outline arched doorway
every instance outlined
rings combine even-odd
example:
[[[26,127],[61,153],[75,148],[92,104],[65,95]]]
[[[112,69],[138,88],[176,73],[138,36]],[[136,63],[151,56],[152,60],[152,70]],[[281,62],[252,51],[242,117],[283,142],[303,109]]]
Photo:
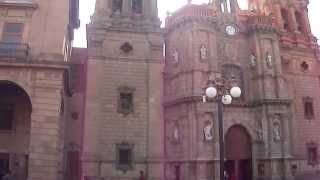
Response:
[[[21,87],[16,84],[12,82],[6,81],[0,81],[0,180],[1,180],[3,175],[6,171],[11,170],[13,174],[17,180],[24,180],[27,178],[28,166],[28,152],[30,139],[31,121],[31,112],[32,110],[31,101],[27,93]]]
[[[250,135],[244,127],[239,125],[235,125],[230,128],[227,132],[225,136],[225,158],[226,156],[225,168],[230,178],[232,175],[233,177],[229,179],[236,180],[252,180],[252,147]]]

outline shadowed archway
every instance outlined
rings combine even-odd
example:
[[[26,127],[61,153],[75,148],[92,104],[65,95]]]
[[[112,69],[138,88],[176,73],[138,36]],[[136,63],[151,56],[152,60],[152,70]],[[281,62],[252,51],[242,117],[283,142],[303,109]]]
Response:
[[[252,180],[252,143],[251,138],[248,132],[243,126],[239,125],[235,125],[230,128],[227,132],[225,136],[225,152],[226,156],[225,156],[227,160],[225,166],[229,176],[234,176],[230,179],[235,180]]]
[[[27,178],[28,166],[28,154],[30,141],[31,123],[31,115],[32,109],[31,100],[29,96],[26,91],[14,82],[6,81],[0,81],[0,150],[0,180],[5,172],[10,169],[13,173],[16,180],[24,180]]]

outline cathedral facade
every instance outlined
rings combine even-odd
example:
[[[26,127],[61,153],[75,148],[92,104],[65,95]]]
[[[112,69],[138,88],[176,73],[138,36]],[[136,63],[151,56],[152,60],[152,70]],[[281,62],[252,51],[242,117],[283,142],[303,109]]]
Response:
[[[164,94],[163,99],[165,130],[165,178],[170,179],[219,179],[219,142],[217,110],[217,103],[211,101],[203,102],[202,97],[211,77],[216,78],[221,77],[226,80],[235,79],[242,90],[241,98],[236,99],[229,105],[224,106],[223,118],[224,124],[225,171],[228,176],[241,180],[264,179],[268,180],[293,179],[317,179],[318,164],[319,122],[317,122],[319,102],[316,92],[319,87],[319,47],[315,38],[311,32],[307,12],[308,1],[297,1],[293,0],[285,1],[248,1],[250,10],[241,10],[236,0],[217,0],[205,5],[194,5],[190,3],[167,17],[165,24],[165,47],[166,53],[164,73]]]
[[[158,17],[157,0],[96,0],[96,8],[87,27],[87,48],[72,48],[73,30],[79,26],[78,0],[0,0],[0,178],[11,169],[16,180],[133,180],[218,180],[220,176],[219,138],[224,138],[224,167],[228,180],[320,180],[319,147],[320,142],[319,119],[320,99],[317,93],[320,88],[320,49],[316,39],[311,33],[308,15],[308,0],[248,0],[248,10],[240,9],[237,0],[214,0],[202,5],[195,5],[189,0],[187,4],[172,14],[168,14],[163,28]],[[219,137],[218,109],[217,101],[204,96],[210,81],[220,78],[232,82],[242,90],[241,97],[234,99],[231,104],[223,106],[223,137]]]
[[[308,0],[269,1],[248,0],[248,10],[240,9],[236,0],[217,0],[201,5],[195,5],[190,1],[183,7],[166,17],[165,28],[160,28],[157,12],[156,0],[145,1],[139,0],[97,0],[95,12],[90,23],[87,27],[88,51],[87,80],[84,118],[82,164],[82,175],[88,179],[135,179],[200,180],[219,179],[219,140],[216,102],[208,99],[205,103],[204,93],[210,79],[220,77],[226,80],[233,78],[242,90],[242,96],[223,108],[224,122],[225,171],[228,176],[240,180],[286,180],[319,178],[320,167],[318,161],[320,137],[318,129],[320,100],[316,93],[320,87],[319,70],[320,53],[316,38],[311,33],[307,12]]]

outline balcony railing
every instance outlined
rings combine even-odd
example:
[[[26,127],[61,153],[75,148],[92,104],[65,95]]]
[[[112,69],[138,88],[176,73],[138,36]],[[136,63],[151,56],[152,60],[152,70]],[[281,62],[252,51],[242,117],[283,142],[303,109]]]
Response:
[[[14,43],[8,43],[0,42],[0,59],[3,58],[13,58],[19,60],[27,60],[27,59],[29,52],[29,46],[28,44]]]
[[[251,16],[253,17],[249,17],[249,25],[261,26],[266,27],[274,27],[275,23],[275,21],[272,17],[264,16]]]

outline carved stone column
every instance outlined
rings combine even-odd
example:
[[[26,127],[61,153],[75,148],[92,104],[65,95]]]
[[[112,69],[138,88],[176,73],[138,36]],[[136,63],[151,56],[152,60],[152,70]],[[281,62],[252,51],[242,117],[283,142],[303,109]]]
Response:
[[[150,17],[151,14],[152,16],[152,3],[154,3],[150,1],[152,0],[144,0],[143,3],[143,13],[146,17]]]
[[[298,31],[297,27],[297,23],[295,15],[295,8],[292,6],[290,6],[288,10],[288,14],[289,26],[289,31],[294,32]]]
[[[277,25],[279,28],[283,29],[284,23],[282,19],[281,11],[281,7],[280,4],[276,4],[275,6],[274,4],[274,10],[276,15],[276,19]]]
[[[310,24],[308,16],[308,13],[306,9],[305,9],[302,14],[303,20],[303,25],[304,27],[303,28],[305,32],[305,33],[309,34],[313,34],[311,32]]]

